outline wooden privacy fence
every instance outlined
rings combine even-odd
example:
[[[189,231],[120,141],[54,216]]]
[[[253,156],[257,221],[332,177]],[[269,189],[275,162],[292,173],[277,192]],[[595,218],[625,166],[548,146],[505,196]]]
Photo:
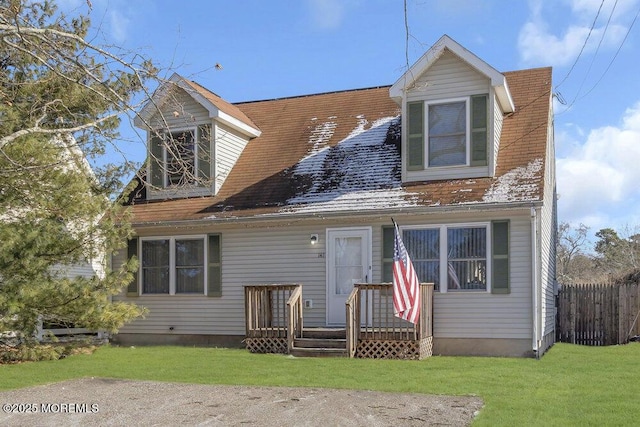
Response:
[[[631,337],[640,335],[640,320],[638,315],[640,311],[640,285],[636,283],[626,283],[622,284],[591,284],[563,285],[558,294],[556,340],[562,342],[595,346],[622,344],[627,343]]]

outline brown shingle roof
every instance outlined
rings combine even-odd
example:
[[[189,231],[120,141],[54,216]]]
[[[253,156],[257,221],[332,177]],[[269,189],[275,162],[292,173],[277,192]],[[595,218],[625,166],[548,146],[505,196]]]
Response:
[[[226,101],[214,93],[200,85],[196,82],[184,79],[187,84],[213,104],[220,110],[249,126],[255,129],[258,129],[254,122],[241,110],[236,106]]]
[[[261,136],[250,141],[216,196],[162,201],[138,202],[133,206],[134,223],[142,223],[228,217],[247,217],[266,214],[285,215],[292,212],[310,213],[392,208],[415,206],[485,205],[489,203],[537,201],[543,200],[545,158],[550,109],[551,68],[539,68],[505,73],[517,110],[504,118],[495,178],[479,178],[402,184],[400,180],[399,125],[400,108],[389,97],[389,87],[384,87],[235,104],[236,108],[252,120],[262,132]]]

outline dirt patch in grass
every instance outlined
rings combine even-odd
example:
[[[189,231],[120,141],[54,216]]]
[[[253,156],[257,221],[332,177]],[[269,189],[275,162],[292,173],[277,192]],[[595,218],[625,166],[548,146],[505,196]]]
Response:
[[[389,426],[447,425],[458,426],[469,425],[484,403],[477,397],[390,393],[367,391],[302,388],[204,385],[91,378],[85,378],[23,389],[0,392],[0,425],[42,426],[65,425],[190,425],[323,426]]]

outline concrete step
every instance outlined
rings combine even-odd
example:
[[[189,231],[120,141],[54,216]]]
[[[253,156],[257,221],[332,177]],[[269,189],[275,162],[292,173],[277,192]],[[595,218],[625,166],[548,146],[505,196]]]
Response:
[[[346,339],[342,338],[341,339],[325,338],[310,338],[305,337],[301,338],[296,338],[294,341],[294,347],[299,348],[335,348],[346,349]]]
[[[332,348],[294,348],[290,351],[290,355],[297,357],[347,357],[348,355],[346,349]]]

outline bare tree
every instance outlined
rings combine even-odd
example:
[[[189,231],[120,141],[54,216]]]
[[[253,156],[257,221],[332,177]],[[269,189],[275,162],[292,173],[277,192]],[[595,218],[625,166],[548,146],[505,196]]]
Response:
[[[564,284],[575,283],[595,282],[600,280],[602,276],[595,268],[594,260],[590,253],[590,246],[588,238],[589,227],[583,224],[581,224],[575,228],[568,223],[563,222],[559,224],[558,233],[558,238],[556,256],[557,276],[559,282]]]

